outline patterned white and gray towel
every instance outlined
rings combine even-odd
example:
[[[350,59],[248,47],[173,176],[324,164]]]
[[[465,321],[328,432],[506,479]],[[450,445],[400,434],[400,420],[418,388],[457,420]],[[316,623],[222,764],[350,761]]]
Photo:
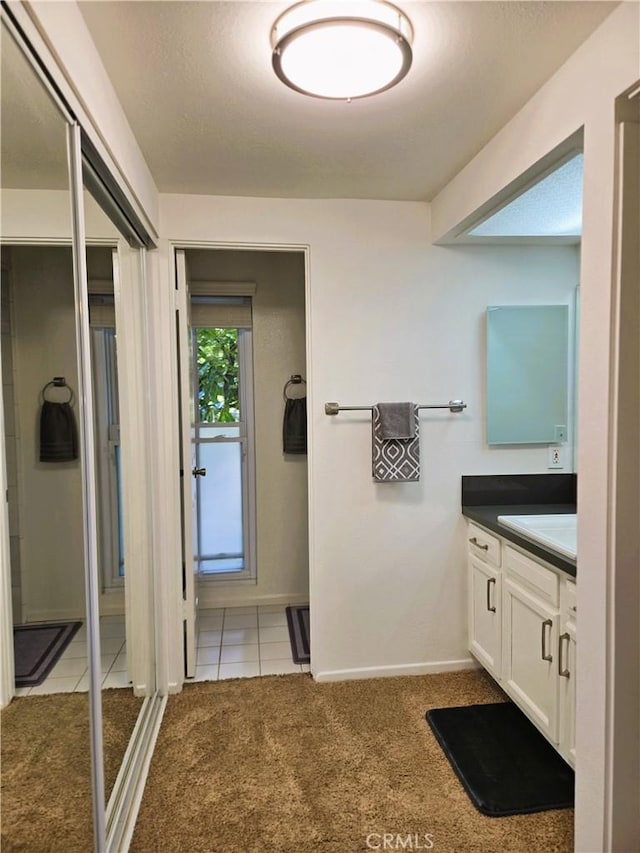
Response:
[[[379,406],[375,405],[372,412],[372,474],[374,482],[412,482],[419,481],[420,475],[419,434],[419,417],[418,408],[414,405],[414,422],[415,426],[413,437],[406,439],[384,439]]]

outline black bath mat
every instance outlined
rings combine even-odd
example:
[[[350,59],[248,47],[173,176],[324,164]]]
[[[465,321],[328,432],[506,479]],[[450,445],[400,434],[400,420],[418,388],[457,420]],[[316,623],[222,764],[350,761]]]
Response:
[[[496,817],[574,807],[574,772],[544,737],[517,707],[510,702],[430,710],[426,714],[426,719],[466,791],[476,808],[485,815]]]
[[[296,663],[301,664],[310,663],[310,645],[309,640],[310,632],[309,628],[310,622],[310,613],[308,605],[301,605],[297,606],[287,606],[286,613],[293,660]]]
[[[14,627],[14,643],[15,683],[16,687],[28,687],[40,685],[51,671],[82,623],[77,622],[28,624]]]

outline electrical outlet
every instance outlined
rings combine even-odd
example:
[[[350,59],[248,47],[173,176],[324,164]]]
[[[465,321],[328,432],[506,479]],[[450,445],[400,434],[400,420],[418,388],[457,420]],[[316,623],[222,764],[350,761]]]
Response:
[[[563,448],[559,446],[548,446],[548,460],[547,469],[560,469],[564,467],[563,454]]]

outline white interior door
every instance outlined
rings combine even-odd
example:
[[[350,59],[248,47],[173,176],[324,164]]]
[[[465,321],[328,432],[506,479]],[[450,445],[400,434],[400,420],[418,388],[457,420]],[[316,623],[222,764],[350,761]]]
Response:
[[[195,544],[194,527],[196,516],[196,476],[205,476],[206,470],[196,468],[194,426],[194,393],[191,366],[191,340],[190,303],[185,255],[184,251],[176,251],[177,290],[176,295],[176,307],[179,369],[180,443],[181,453],[182,513],[183,616],[185,660],[185,678],[195,676],[196,652],[197,565],[195,558]]]

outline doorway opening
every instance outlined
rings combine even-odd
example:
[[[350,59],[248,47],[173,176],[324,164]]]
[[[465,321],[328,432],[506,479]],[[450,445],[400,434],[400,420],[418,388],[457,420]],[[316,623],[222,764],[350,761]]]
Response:
[[[210,679],[302,670],[302,665],[293,661],[285,608],[308,603],[307,456],[283,452],[284,387],[294,374],[306,375],[305,281],[305,252],[206,248],[177,251],[178,309],[179,348],[189,369],[180,368],[183,522],[185,625],[185,674],[189,678]],[[296,393],[303,397],[306,385],[299,383]]]

